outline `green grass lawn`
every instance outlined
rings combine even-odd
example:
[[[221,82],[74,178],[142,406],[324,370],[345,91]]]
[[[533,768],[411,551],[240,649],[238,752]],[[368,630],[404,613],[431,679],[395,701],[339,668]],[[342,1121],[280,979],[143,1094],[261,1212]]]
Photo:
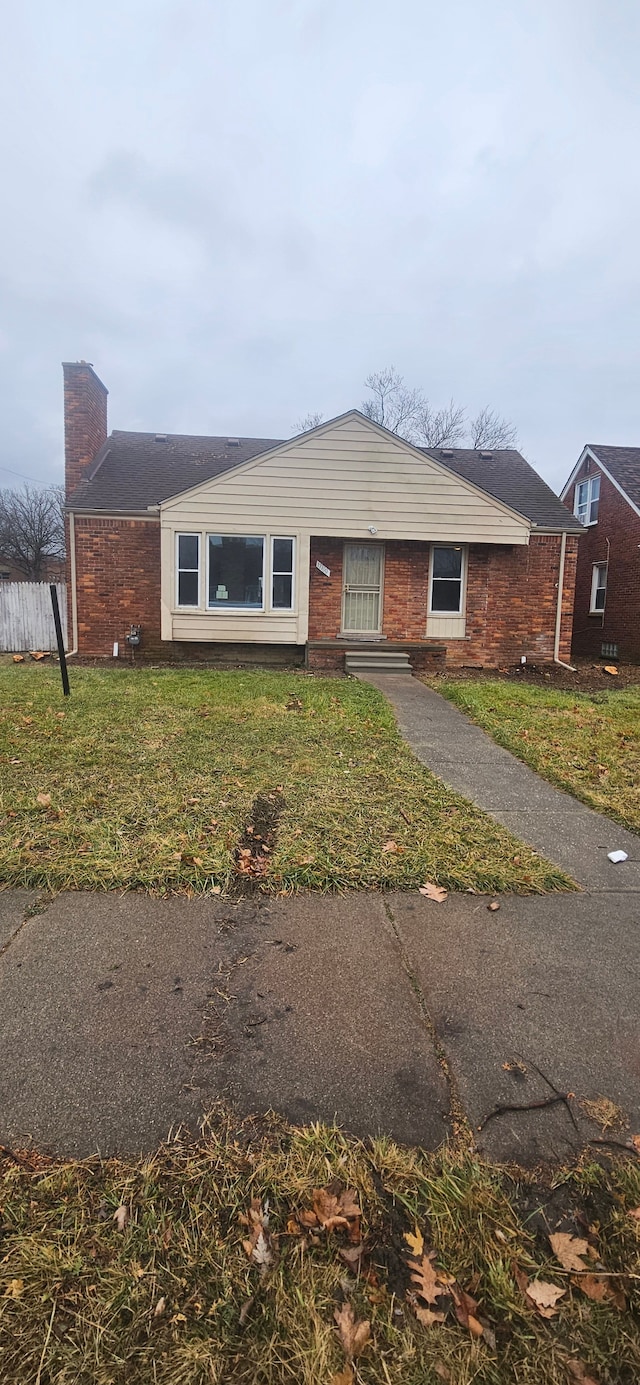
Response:
[[[284,673],[172,670],[72,669],[72,697],[62,699],[57,669],[7,664],[0,669],[0,883],[51,888],[144,888],[155,892],[225,890],[235,881],[234,854],[257,796],[279,793],[283,808],[262,889],[280,891],[398,886],[412,889],[428,878],[452,889],[531,892],[568,887],[562,874],[445,786],[420,765],[399,737],[390,708],[378,691],[357,682]]]
[[[239,1124],[221,1114],[199,1145],[181,1138],[141,1161],[57,1161],[0,1149],[0,1379],[12,1385],[325,1385],[582,1385],[634,1385],[640,1378],[640,1340],[634,1315],[640,1307],[640,1162],[632,1156],[606,1169],[588,1160],[547,1180],[490,1166],[468,1152],[446,1149],[434,1154],[399,1147],[384,1138],[365,1144],[327,1126],[292,1129],[279,1121]],[[432,1253],[442,1284],[430,1304],[443,1321],[419,1319],[427,1306],[412,1283],[410,1258]],[[313,1206],[329,1210],[323,1192],[338,1199],[350,1188],[351,1229],[327,1229],[308,1215]],[[360,1324],[361,1351],[350,1368],[336,1329],[335,1316],[347,1303]],[[555,1316],[543,1318],[526,1294],[540,1280],[559,1293]],[[585,1268],[563,1268],[548,1237],[561,1231]],[[454,1312],[461,1289],[471,1295],[477,1336]],[[258,1217],[268,1209],[268,1224],[255,1254],[251,1230],[251,1201]]]
[[[432,685],[493,736],[493,738],[549,780],[634,831],[640,831],[640,686],[618,691],[577,694],[503,680],[439,680]]]

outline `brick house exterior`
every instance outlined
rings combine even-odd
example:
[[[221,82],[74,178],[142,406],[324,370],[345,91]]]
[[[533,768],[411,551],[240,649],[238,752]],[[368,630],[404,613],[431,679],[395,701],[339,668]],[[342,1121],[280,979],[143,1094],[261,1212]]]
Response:
[[[616,658],[640,663],[640,448],[622,448],[587,444],[560,497],[572,514],[582,507],[585,532],[580,541],[576,580],[573,643],[573,656]],[[593,501],[594,483],[598,491],[597,501]]]
[[[350,646],[406,651],[414,668],[436,665],[497,667],[527,658],[536,662],[569,661],[578,539],[583,529],[519,453],[416,449],[353,411],[292,440],[214,438],[107,432],[107,390],[86,361],[64,365],[69,624],[74,655],[108,659],[130,655],[127,637],[133,626],[142,628],[136,657],[156,660],[259,661],[269,658],[340,670]]]

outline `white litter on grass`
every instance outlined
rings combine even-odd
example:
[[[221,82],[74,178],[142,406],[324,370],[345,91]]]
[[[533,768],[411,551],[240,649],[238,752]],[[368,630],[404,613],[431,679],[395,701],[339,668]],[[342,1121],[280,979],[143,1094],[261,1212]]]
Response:
[[[622,850],[616,850],[608,853],[608,859],[614,863],[619,863],[628,859],[628,854]]]

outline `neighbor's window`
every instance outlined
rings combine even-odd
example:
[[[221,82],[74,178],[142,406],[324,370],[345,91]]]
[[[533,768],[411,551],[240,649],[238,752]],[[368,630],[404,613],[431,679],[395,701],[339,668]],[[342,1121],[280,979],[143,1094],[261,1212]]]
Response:
[[[200,605],[199,586],[199,568],[200,536],[196,534],[177,534],[177,569],[178,573],[177,588],[177,606],[185,606],[196,607]]]
[[[603,612],[605,608],[607,579],[607,564],[593,564],[592,577],[590,609],[590,613]]]
[[[576,485],[574,500],[574,513],[581,523],[586,526],[596,523],[598,518],[600,487],[600,474],[585,479]]]
[[[292,538],[273,537],[272,542],[272,609],[291,610],[293,606],[293,565],[294,543]]]
[[[263,610],[264,540],[263,536],[238,536],[208,535],[209,568],[208,585],[208,604],[210,608],[222,609],[239,608]]]
[[[430,612],[456,614],[462,611],[463,562],[463,548],[436,546],[433,550],[431,579]]]

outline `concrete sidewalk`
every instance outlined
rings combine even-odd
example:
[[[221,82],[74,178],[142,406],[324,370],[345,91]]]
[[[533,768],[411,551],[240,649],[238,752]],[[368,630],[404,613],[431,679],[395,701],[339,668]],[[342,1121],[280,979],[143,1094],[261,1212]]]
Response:
[[[131,1153],[153,1149],[173,1125],[184,1122],[193,1128],[220,1096],[244,1113],[276,1108],[297,1123],[335,1118],[360,1135],[386,1134],[433,1148],[448,1136],[453,1116],[464,1110],[480,1147],[495,1157],[523,1162],[567,1159],[599,1131],[583,1113],[579,1099],[607,1095],[625,1110],[631,1132],[640,1131],[640,1026],[636,994],[640,901],[628,889],[617,894],[504,897],[496,914],[477,896],[453,896],[440,906],[415,894],[312,897],[235,903],[225,900],[153,900],[141,895],[66,894],[47,902],[32,892],[0,893],[0,1142],[14,1147],[30,1141],[64,1154]],[[478,1130],[497,1104],[522,1105],[552,1097],[554,1089],[574,1092],[573,1121],[563,1102],[544,1109],[499,1114]]]
[[[474,802],[590,892],[640,893],[640,838],[545,781],[505,749],[501,747],[442,696],[413,677],[369,674],[360,677],[384,693],[394,708],[400,730],[417,757],[451,787]],[[614,866],[608,859],[607,852],[617,849],[625,850],[629,860]]]

